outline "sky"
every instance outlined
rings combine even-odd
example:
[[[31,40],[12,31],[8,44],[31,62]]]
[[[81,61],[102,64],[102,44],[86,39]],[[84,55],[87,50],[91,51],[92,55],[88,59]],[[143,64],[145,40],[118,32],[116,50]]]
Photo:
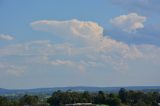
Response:
[[[124,86],[160,86],[160,19],[159,13],[160,9],[160,0],[0,0],[0,88],[17,89],[49,87],[83,86],[96,86],[101,87]]]

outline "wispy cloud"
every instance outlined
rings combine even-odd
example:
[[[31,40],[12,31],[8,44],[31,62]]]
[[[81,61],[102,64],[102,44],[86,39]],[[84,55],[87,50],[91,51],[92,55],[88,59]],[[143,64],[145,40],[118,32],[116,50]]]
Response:
[[[6,34],[0,34],[0,40],[5,40],[9,41],[14,39],[14,37],[10,35]]]
[[[25,69],[25,68],[21,66],[17,66],[16,64],[16,66],[11,64],[5,63],[0,63],[0,73],[5,73],[16,76],[19,76],[24,73]]]

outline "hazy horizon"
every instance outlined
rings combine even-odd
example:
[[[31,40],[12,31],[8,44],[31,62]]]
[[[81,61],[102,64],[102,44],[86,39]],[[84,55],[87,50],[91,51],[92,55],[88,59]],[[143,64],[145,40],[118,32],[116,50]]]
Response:
[[[28,90],[41,89],[47,89],[58,88],[62,88],[60,89],[65,88],[142,88],[140,87],[144,88],[142,87],[146,88],[149,88],[150,90],[150,87],[152,88],[153,87],[155,89],[157,87],[159,88],[160,86],[63,86],[59,87],[61,86],[57,87],[59,86],[55,87],[57,86],[53,87],[41,87],[27,88],[0,88],[0,89],[13,90]]]

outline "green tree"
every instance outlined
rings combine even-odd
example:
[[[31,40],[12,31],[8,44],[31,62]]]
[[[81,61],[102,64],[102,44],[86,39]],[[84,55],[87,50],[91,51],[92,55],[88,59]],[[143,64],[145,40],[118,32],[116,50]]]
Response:
[[[106,97],[103,91],[99,91],[98,93],[94,98],[94,103],[97,104],[105,104],[106,102]]]
[[[82,101],[82,102],[86,103],[89,102],[87,103],[92,102],[93,102],[92,99],[92,97],[88,91],[84,91],[82,95],[83,100]]]
[[[128,98],[127,90],[125,88],[121,88],[119,91],[119,98],[121,99],[122,103],[127,103],[127,96]]]
[[[4,97],[0,96],[0,106],[7,106],[8,105],[8,101],[6,97]]]
[[[109,97],[107,100],[107,104],[109,104],[109,106],[120,106],[121,102],[120,98],[118,98],[118,95],[111,93],[110,92]]]
[[[38,100],[39,100],[38,96],[34,96],[24,95],[20,100],[20,104],[23,105],[30,105],[34,106],[34,105],[38,104]]]

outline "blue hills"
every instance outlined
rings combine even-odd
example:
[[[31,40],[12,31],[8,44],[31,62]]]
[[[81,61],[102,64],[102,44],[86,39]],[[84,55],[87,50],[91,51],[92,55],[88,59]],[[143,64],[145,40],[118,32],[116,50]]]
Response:
[[[124,88],[128,90],[137,90],[147,92],[152,92],[157,91],[155,92],[160,92],[160,86],[136,86],[122,87],[124,86],[120,87],[91,87],[81,86],[77,86],[75,87],[60,87],[46,88],[42,88],[26,89],[8,89],[0,88],[0,95],[18,94],[49,94],[49,95],[58,90],[65,91],[69,90],[74,91],[80,92],[84,91],[95,92],[99,91],[112,92],[118,92],[120,88]]]

